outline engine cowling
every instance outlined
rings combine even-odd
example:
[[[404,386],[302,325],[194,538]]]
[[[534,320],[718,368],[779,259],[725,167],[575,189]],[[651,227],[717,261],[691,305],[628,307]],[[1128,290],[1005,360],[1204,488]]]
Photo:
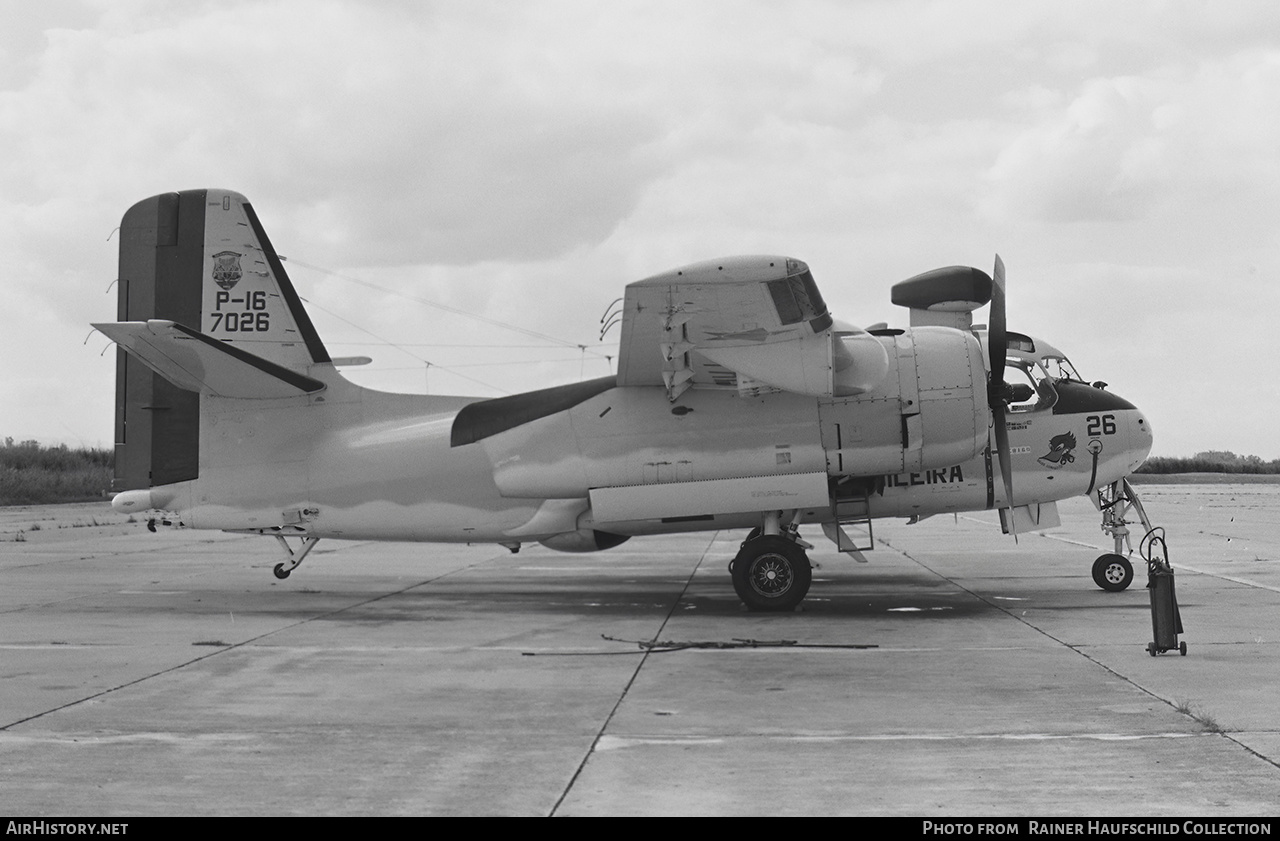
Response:
[[[889,372],[877,387],[865,393],[820,403],[823,446],[828,455],[828,472],[834,475],[868,476],[949,467],[974,457],[986,446],[989,417],[986,396],[986,373],[980,343],[971,332],[945,327],[927,326],[901,331],[876,331],[889,356]]]

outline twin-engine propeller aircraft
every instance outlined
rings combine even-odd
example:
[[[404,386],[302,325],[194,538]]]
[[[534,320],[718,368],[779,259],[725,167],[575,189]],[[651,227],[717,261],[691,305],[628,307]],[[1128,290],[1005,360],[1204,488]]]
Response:
[[[1006,534],[1057,526],[1056,500],[1084,494],[1094,499],[1117,549],[1094,563],[1094,580],[1107,589],[1124,589],[1134,574],[1122,552],[1129,509],[1147,521],[1125,477],[1145,459],[1153,442],[1150,425],[1137,407],[1079,376],[1063,353],[1037,338],[1006,331],[1004,269],[997,256],[993,276],[968,266],[934,270],[894,285],[891,300],[911,310],[909,329],[857,328],[833,321],[806,263],[784,257],[749,256],[699,263],[632,283],[624,290],[617,375],[495,399],[383,393],[354,385],[339,374],[251,205],[238,193],[210,189],[158,195],[131,207],[121,225],[118,323],[94,325],[118,344],[115,509],[158,512],[187,526],[275,536],[289,553],[274,574],[286,578],[321,538],[496,543],[515,550],[526,541],[573,553],[611,548],[636,535],[705,530],[750,529],[730,569],[736,593],[751,610],[789,610],[805,598],[812,576],[800,525],[817,524],[841,551],[863,562],[873,519],[998,509]],[[974,327],[971,312],[990,302],[990,327]]]

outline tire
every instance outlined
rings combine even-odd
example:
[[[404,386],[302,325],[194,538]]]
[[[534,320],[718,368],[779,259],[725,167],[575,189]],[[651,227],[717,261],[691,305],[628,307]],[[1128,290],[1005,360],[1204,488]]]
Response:
[[[806,596],[812,580],[812,568],[804,550],[792,541],[780,536],[766,535],[746,542],[733,563],[732,578],[736,593],[750,611],[781,612],[794,610]]]
[[[1118,592],[1127,589],[1131,583],[1134,575],[1133,568],[1129,560],[1122,555],[1114,554],[1101,555],[1095,560],[1092,570],[1093,579],[1100,588],[1113,592]]]

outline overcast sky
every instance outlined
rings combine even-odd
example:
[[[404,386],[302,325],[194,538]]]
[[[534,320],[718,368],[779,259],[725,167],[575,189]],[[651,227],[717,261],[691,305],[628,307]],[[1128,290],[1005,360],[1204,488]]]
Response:
[[[1085,379],[1101,379],[1150,414],[1159,456],[1216,448],[1280,458],[1280,339],[1280,4],[1273,2],[618,2],[416,2],[173,0],[0,0],[0,246],[5,319],[0,331],[0,437],[110,446],[115,348],[88,323],[115,319],[116,225],[130,204],[160,192],[203,187],[233,188],[253,201],[331,353],[375,358],[348,376],[376,389],[493,396],[608,374],[618,332],[598,341],[599,318],[627,282],[700,259],[743,253],[781,253],[807,260],[835,317],[852,323],[905,325],[908,314],[888,301],[893,282],[945,264],[989,266],[998,251],[1009,268],[1009,328],[1041,337],[1068,353]]]

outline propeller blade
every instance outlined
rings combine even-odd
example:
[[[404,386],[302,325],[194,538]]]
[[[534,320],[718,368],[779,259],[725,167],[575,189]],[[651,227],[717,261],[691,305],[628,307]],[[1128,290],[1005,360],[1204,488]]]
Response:
[[[991,305],[988,332],[988,346],[992,384],[1003,387],[1003,375],[1006,362],[1007,348],[1005,277],[1005,269],[1002,259],[996,254],[992,281]]]
[[[990,376],[988,394],[998,459],[1006,497],[1006,507],[1010,512],[1009,519],[1010,527],[1017,539],[1016,529],[1013,524],[1013,489],[1011,456],[1006,419],[1006,405],[1005,401],[1007,386],[1004,380],[1007,352],[1005,269],[1002,259],[997,253],[994,264],[988,342]]]
[[[1011,455],[1003,401],[992,406],[992,418],[995,431],[996,447],[1005,494],[1006,507],[1010,512],[1010,527],[1014,534],[1016,540],[1016,529],[1013,524],[1012,512],[1013,504],[1013,493],[1012,470],[1010,461]]]

